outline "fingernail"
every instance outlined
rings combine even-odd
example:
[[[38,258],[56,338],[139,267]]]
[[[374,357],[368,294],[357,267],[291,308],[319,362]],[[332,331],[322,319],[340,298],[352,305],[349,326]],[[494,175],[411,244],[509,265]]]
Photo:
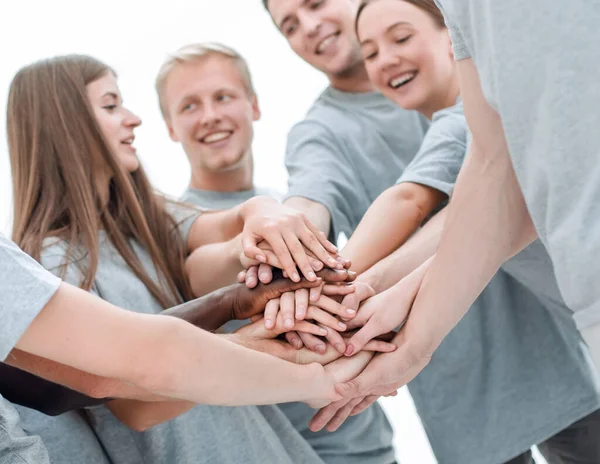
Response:
[[[316,274],[314,272],[310,271],[307,275],[308,279],[312,280],[316,279]]]
[[[298,282],[300,279],[300,277],[298,273],[296,272],[294,272],[292,276],[292,280],[295,280],[293,281]]]
[[[319,330],[322,335],[326,335],[328,334],[328,330],[325,328],[320,328]]]
[[[271,329],[273,327],[273,323],[272,320],[268,319],[266,320],[265,321],[265,326],[269,329]]]
[[[345,355],[349,356],[353,354],[354,350],[354,347],[352,345],[348,345],[345,352]]]
[[[346,313],[350,315],[355,315],[356,313],[356,311],[352,309],[348,309],[350,308],[346,309]]]
[[[354,276],[358,273],[357,272],[348,270],[347,272],[349,276],[353,277]]]
[[[268,278],[268,273],[261,273],[260,276],[261,279],[265,279]]]
[[[341,264],[338,261],[332,258],[329,258],[328,261],[329,265],[335,267],[337,267]]]
[[[294,347],[298,349],[300,349],[302,346],[302,342],[298,340],[294,340],[293,343]]]
[[[324,353],[326,349],[325,346],[325,345],[320,344],[316,346],[316,350],[320,353]]]
[[[347,328],[345,324],[341,322],[338,322],[338,327],[342,330],[346,330],[346,328]]]
[[[294,322],[293,320],[289,318],[284,321],[284,327],[289,329],[293,327],[294,326]]]
[[[256,259],[259,261],[264,263],[265,261],[266,263],[266,257],[263,255],[258,255],[257,254]]]
[[[336,344],[335,347],[337,351],[343,354],[344,352],[342,350],[342,345],[340,344]]]

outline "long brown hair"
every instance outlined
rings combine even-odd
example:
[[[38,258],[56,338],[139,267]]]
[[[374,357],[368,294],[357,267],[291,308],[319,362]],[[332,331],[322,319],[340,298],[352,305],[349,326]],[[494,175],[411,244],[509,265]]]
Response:
[[[21,69],[11,82],[7,112],[7,130],[13,182],[14,219],[12,238],[23,250],[39,261],[45,237],[58,237],[68,242],[67,261],[62,269],[64,274],[67,263],[78,263],[82,268],[83,278],[79,285],[88,291],[92,286],[99,260],[99,230],[104,229],[109,239],[132,270],[164,308],[193,297],[184,268],[186,245],[177,230],[177,225],[166,209],[166,198],[154,192],[142,167],[130,174],[123,170],[105,140],[87,96],[86,85],[114,71],[96,59],[86,56],[70,55],[40,61]],[[108,203],[101,201],[95,178],[94,167],[101,159],[112,173]],[[145,271],[129,243],[133,238],[147,250],[160,277],[157,284]]]
[[[437,6],[433,0],[401,0],[413,5],[429,14],[434,21],[437,26],[441,28],[446,28],[445,20],[442,13]],[[361,15],[365,8],[376,0],[363,0],[360,4],[356,15],[355,22],[355,32],[358,33],[358,22]]]

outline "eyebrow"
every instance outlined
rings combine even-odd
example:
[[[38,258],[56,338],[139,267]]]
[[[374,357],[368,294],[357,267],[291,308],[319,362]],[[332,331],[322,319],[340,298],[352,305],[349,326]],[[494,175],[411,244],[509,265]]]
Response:
[[[108,91],[102,95],[102,98],[107,97],[112,97],[118,100],[119,98],[118,94],[114,93],[116,92]]]
[[[287,21],[291,20],[291,19],[293,15],[290,13],[288,13],[280,22],[278,27],[281,30]],[[305,7],[310,1],[311,0],[303,0],[301,6],[301,7]]]
[[[398,26],[405,25],[412,25],[408,22],[404,21],[399,21],[395,23],[386,28],[384,34],[386,34]],[[373,39],[366,39],[362,41],[360,43],[361,46],[373,41]]]

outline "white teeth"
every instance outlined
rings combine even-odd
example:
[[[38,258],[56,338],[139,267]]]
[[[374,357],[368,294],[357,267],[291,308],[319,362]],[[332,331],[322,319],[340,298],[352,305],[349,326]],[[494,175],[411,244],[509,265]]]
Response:
[[[223,140],[227,138],[231,135],[231,132],[219,132],[208,135],[201,140],[205,143],[212,143],[217,142]]]
[[[321,42],[317,48],[317,54],[321,54],[326,48],[328,46],[336,39],[337,35],[336,33],[336,35],[332,35],[328,37]]]
[[[134,139],[132,138],[124,140],[121,143],[130,145],[133,144]]]
[[[389,84],[391,87],[395,89],[407,83],[413,79],[417,73],[413,72],[409,72],[395,78],[390,81]]]

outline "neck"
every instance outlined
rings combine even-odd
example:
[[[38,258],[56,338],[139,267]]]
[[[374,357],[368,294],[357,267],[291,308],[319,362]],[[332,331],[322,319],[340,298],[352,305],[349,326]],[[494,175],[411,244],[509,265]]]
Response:
[[[250,190],[253,186],[253,164],[252,157],[250,154],[239,166],[234,169],[219,172],[209,171],[197,166],[192,166],[192,172],[189,186],[195,189],[222,192],[232,192]]]
[[[364,63],[361,61],[350,69],[338,75],[334,75],[328,76],[331,87],[344,92],[360,93],[373,92],[375,89],[368,76]]]
[[[460,89],[457,77],[455,74],[449,86],[448,84],[441,93],[427,106],[418,110],[420,112],[430,120],[431,120],[435,112],[454,106],[460,94]]]

